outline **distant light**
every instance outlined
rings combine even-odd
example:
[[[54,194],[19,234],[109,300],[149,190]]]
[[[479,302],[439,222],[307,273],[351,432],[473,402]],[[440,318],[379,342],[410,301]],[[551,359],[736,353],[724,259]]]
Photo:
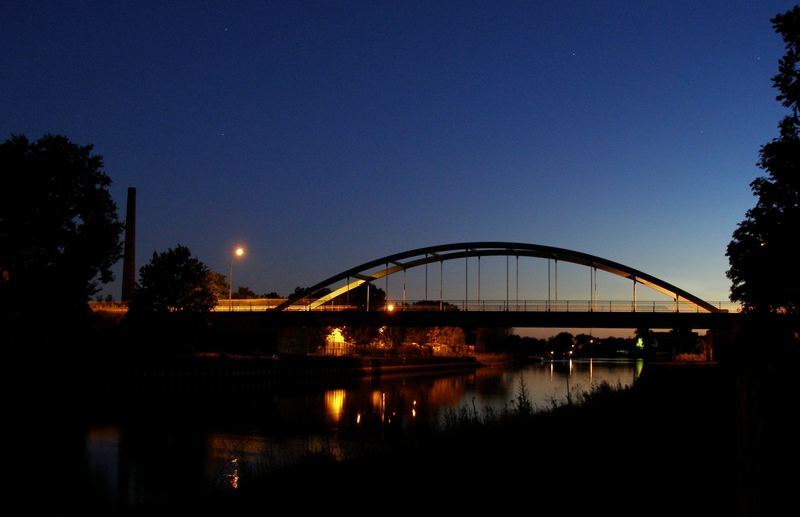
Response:
[[[237,246],[234,252],[237,257],[242,257],[245,253],[245,251],[243,247],[239,246],[238,248]]]
[[[387,305],[387,311],[392,312],[396,309],[395,308],[394,304],[391,304],[391,303]]]

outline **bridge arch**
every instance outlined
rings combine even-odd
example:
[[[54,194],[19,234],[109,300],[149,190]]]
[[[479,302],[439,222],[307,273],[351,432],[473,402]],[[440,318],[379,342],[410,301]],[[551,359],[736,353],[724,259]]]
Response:
[[[467,242],[438,245],[415,249],[382,257],[351,268],[324,280],[291,297],[272,310],[279,311],[285,310],[300,301],[344,280],[348,281],[345,285],[313,301],[307,308],[311,310],[368,282],[372,282],[398,272],[432,263],[474,257],[499,256],[544,258],[576,264],[601,270],[649,287],[674,299],[686,301],[705,311],[712,312],[722,312],[719,308],[684,290],[649,274],[604,258],[568,249],[536,244],[505,242]],[[385,268],[371,272],[381,266]]]

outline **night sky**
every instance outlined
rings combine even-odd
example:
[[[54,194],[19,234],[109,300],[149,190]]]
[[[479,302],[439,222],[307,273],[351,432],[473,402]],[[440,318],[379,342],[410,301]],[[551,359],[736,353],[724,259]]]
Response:
[[[214,270],[227,273],[233,245],[244,243],[249,255],[234,266],[234,284],[283,294],[374,258],[416,247],[460,241],[519,241],[563,247],[598,255],[651,273],[711,301],[728,299],[725,248],[736,225],[754,203],[748,184],[761,172],[756,166],[759,147],[777,135],[777,124],[784,112],[770,83],[784,46],[768,20],[794,5],[789,1],[641,2],[244,2],[46,2],[5,0],[0,5],[0,130],[3,140],[16,133],[35,139],[46,133],[63,134],[103,155],[122,219],[128,185],[138,189],[137,266],[143,265],[154,251],[184,243]],[[119,298],[119,279],[106,290]]]

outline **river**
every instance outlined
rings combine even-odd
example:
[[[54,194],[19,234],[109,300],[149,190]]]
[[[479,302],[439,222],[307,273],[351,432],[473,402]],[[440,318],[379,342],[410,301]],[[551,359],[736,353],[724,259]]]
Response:
[[[82,450],[84,485],[93,504],[113,509],[167,501],[198,490],[235,491],[250,478],[286,467],[304,455],[318,453],[338,459],[359,453],[367,447],[437,428],[460,413],[476,414],[497,413],[513,407],[523,391],[534,407],[541,410],[579,398],[581,394],[604,382],[614,386],[629,386],[641,372],[642,362],[588,359],[527,365],[520,367],[503,366],[485,367],[467,372],[418,375],[387,376],[350,381],[331,381],[329,385],[278,387],[267,389],[231,389],[222,393],[168,392],[142,390],[121,394],[97,393],[97,401],[89,401],[80,425],[84,439]]]

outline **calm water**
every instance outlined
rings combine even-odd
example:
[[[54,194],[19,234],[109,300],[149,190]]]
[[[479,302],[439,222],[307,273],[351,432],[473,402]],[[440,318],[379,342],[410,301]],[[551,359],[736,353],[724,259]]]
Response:
[[[488,408],[497,412],[511,406],[523,383],[532,403],[540,409],[562,402],[605,381],[614,386],[629,386],[641,371],[642,363],[589,360],[530,365],[521,368],[488,367],[465,373],[437,375],[387,377],[319,386],[230,391],[226,393],[175,393],[141,392],[105,399],[88,409],[83,452],[91,500],[113,507],[165,501],[199,490],[235,491],[250,478],[282,468],[311,451],[319,451],[340,458],[361,453],[372,444],[394,440],[441,425],[447,412],[464,407],[483,413]]]

